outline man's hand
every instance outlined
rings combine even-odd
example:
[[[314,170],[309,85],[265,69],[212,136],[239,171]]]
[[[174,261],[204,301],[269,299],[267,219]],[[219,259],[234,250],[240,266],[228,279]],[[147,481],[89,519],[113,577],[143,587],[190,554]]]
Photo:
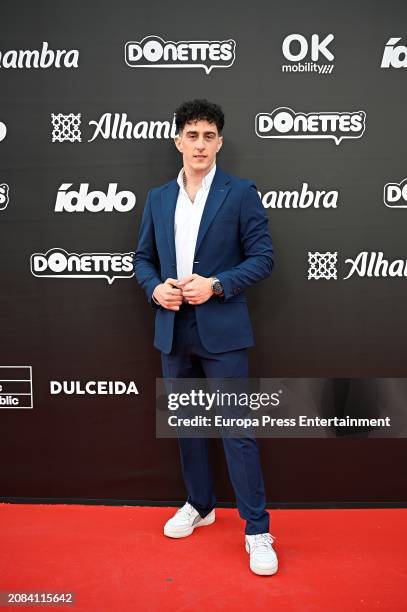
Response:
[[[157,285],[153,292],[153,296],[161,306],[167,309],[171,310],[178,311],[183,300],[182,292],[180,288],[178,288],[179,282],[175,279],[167,278],[165,282]]]
[[[211,298],[213,294],[212,287],[212,278],[207,278],[197,274],[193,274],[178,280],[177,285],[182,290],[182,294],[184,298],[189,304],[196,305],[202,304]]]

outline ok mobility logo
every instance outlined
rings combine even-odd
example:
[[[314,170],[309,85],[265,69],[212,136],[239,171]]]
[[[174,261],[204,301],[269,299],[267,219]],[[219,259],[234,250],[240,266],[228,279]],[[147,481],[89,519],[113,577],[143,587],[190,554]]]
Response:
[[[292,73],[312,72],[320,75],[331,74],[334,68],[333,60],[335,55],[328,49],[329,44],[334,40],[334,36],[331,32],[321,40],[319,34],[314,34],[309,38],[299,34],[291,34],[285,37],[282,46],[282,52],[284,56],[291,64],[282,64],[282,71]],[[325,58],[329,63],[320,63],[320,57]]]
[[[130,278],[134,276],[133,261],[134,252],[124,253],[86,253],[82,254],[70,253],[60,248],[54,248],[44,253],[35,253],[31,255],[30,261],[31,271],[33,275],[37,277],[58,278],[105,278],[111,285],[116,278]]]
[[[170,68],[193,68],[198,67],[203,68],[208,75],[213,68],[227,68],[233,65],[235,58],[235,52],[236,44],[234,40],[212,41],[181,41],[177,42],[167,41],[156,35],[150,35],[139,41],[128,41],[125,46],[125,62],[129,67]]]
[[[260,138],[299,139],[333,139],[338,146],[343,139],[356,139],[361,138],[365,131],[366,115],[365,111],[349,112],[314,112],[308,113],[296,112],[286,107],[280,107],[269,113],[258,113],[255,118],[255,132]]]

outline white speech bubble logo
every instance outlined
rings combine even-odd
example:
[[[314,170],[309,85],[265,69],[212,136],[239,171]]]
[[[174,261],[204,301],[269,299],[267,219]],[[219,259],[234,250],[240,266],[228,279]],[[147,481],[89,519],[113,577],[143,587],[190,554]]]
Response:
[[[69,253],[65,250],[61,248],[56,247],[49,250],[45,253],[35,253],[31,255],[30,260],[31,273],[36,277],[59,278],[105,278],[111,285],[115,279],[122,278],[132,278],[134,275],[134,270],[132,264],[134,252],[120,253]],[[80,259],[86,257],[107,258],[119,257],[125,265],[129,265],[129,270],[121,274],[116,274],[114,270],[106,271],[83,270],[79,272],[66,270],[67,272],[63,273],[65,269],[69,267],[69,260],[73,257]],[[92,261],[81,261],[82,265],[87,267],[91,266]],[[49,274],[45,272],[49,269],[55,273]],[[115,265],[112,259],[110,262],[111,268]]]
[[[9,203],[9,185],[5,183],[1,183],[3,184],[0,184],[0,210],[2,210],[6,209],[6,208]]]
[[[183,41],[166,41],[158,35],[150,35],[145,37],[140,41],[128,41],[125,45],[125,63],[131,68],[203,68],[206,74],[210,73],[213,68],[227,68],[233,65],[235,58],[236,41],[232,39],[221,41],[217,40]]]
[[[365,131],[366,123],[366,115],[365,111],[344,112],[325,112],[297,113],[290,108],[286,107],[280,107],[269,113],[258,113],[255,117],[255,132],[257,136],[261,138],[288,139],[333,139],[337,146],[342,140],[349,139],[358,139],[362,137]],[[360,128],[356,134],[350,132],[340,133],[339,130],[328,132],[324,131],[319,126],[319,131],[306,133],[290,133],[294,127],[296,118],[306,118],[310,117],[320,120],[321,117],[327,117],[337,119],[344,116],[349,117],[351,123],[353,118],[360,119]],[[274,134],[266,133],[273,130],[279,133]]]
[[[385,184],[383,192],[383,200],[385,205],[390,208],[407,208],[407,178],[398,183],[389,183]]]
[[[6,136],[7,132],[7,130],[6,125],[2,122],[0,122],[0,141],[4,140]]]

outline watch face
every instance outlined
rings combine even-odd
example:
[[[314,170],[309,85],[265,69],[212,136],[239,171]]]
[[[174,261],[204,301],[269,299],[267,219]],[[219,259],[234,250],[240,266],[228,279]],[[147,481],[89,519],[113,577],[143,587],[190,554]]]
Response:
[[[223,288],[219,280],[215,280],[217,281],[214,281],[212,286],[213,290],[216,294],[220,294],[223,292]]]

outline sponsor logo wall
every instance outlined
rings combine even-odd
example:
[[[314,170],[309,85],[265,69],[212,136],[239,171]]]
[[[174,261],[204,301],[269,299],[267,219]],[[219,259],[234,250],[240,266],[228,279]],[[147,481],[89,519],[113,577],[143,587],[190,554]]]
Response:
[[[39,49],[22,49],[0,50],[0,69],[46,69],[51,67],[56,68],[78,68],[79,62],[79,52],[77,49],[65,50],[54,50],[49,47],[48,42],[44,41]]]
[[[9,187],[10,186],[5,183],[1,183],[0,186],[0,210],[4,210],[7,206],[9,203]]]
[[[256,133],[260,138],[315,139],[333,139],[338,146],[343,139],[361,138],[365,130],[365,123],[366,115],[364,111],[352,112],[316,112],[310,113],[296,112],[289,108],[278,108],[269,113],[257,113],[256,118]]]
[[[0,408],[30,409],[33,408],[32,370],[32,366],[14,366],[9,365],[5,366],[0,366]]]
[[[136,203],[136,197],[133,192],[126,190],[117,191],[118,183],[110,183],[106,192],[99,190],[89,190],[89,183],[81,183],[78,190],[70,189],[73,185],[72,183],[62,183],[57,194],[55,205],[55,212],[110,212],[114,211],[119,212],[128,212],[133,209]]]
[[[330,49],[330,45],[334,39],[334,35],[331,33],[321,38],[317,33],[308,38],[300,34],[290,34],[284,38],[282,46],[282,54],[289,63],[282,64],[282,71],[290,73],[312,72],[321,75],[331,74],[334,69],[334,56]]]
[[[92,142],[99,138],[106,140],[110,139],[114,140],[165,139],[174,138],[176,134],[176,128],[174,119],[161,121],[157,120],[148,121],[144,120],[134,122],[128,119],[127,113],[105,113],[97,120],[90,120],[89,125],[93,130],[90,137],[86,142]],[[66,115],[59,113],[57,114],[51,114],[51,119],[53,128],[52,133],[52,142],[59,142],[70,141],[68,142],[82,141],[81,117],[81,113],[76,114],[70,113]]]
[[[339,194],[338,190],[329,189],[321,190],[316,190],[309,187],[308,183],[304,182],[300,189],[288,190],[270,190],[263,194],[258,192],[261,199],[262,203],[265,208],[280,209],[292,209],[323,208],[337,208]]]
[[[384,202],[387,207],[392,208],[407,208],[407,179],[403,179],[400,183],[387,183],[384,188]]]
[[[403,39],[400,37],[390,37],[384,49],[381,66],[383,68],[407,68],[407,46],[404,44],[397,44]]]
[[[372,252],[362,251],[352,258],[345,258],[345,264],[348,264],[346,275],[342,277],[345,281],[355,275],[368,278],[407,277],[407,259],[396,259],[390,260],[385,257],[383,252]],[[338,252],[328,252],[324,253],[314,252],[308,252],[308,259],[309,266],[308,273],[308,280],[313,279],[338,279],[337,272],[338,256]]]
[[[163,40],[160,36],[147,36],[141,41],[127,42],[125,48],[125,59],[127,66],[132,67],[150,68],[154,67],[163,68],[203,68],[208,75],[213,68],[228,68],[234,63],[236,44],[234,40],[214,41],[182,41],[176,42]]]
[[[161,376],[159,355],[153,346],[155,305],[150,305],[134,277],[133,260],[147,192],[177,177],[182,161],[172,141],[176,134],[174,111],[181,101],[199,96],[220,103],[226,113],[224,144],[217,160],[223,170],[254,181],[269,222],[275,248],[275,267],[270,278],[247,291],[256,344],[250,354],[252,375],[320,380],[318,402],[328,402],[324,390],[332,379],[404,378],[407,191],[406,143],[407,35],[402,26],[407,17],[407,4],[388,9],[376,0],[364,8],[352,6],[352,19],[343,20],[343,6],[332,4],[330,16],[321,0],[313,0],[305,15],[299,0],[291,6],[258,0],[249,17],[248,6],[230,21],[227,8],[219,4],[216,16],[200,6],[194,12],[125,1],[109,36],[102,36],[103,27],[112,22],[111,6],[104,0],[83,6],[83,20],[45,0],[42,21],[34,5],[26,4],[26,19],[19,20],[18,8],[9,6],[0,51],[0,78],[3,95],[0,105],[0,221],[1,355],[0,405],[9,415],[21,408],[32,408],[15,423],[8,421],[5,452],[14,453],[11,441],[29,418],[34,438],[46,444],[40,427],[58,430],[66,457],[76,454],[69,441],[89,436],[95,446],[95,473],[102,474],[110,440],[120,441],[129,471],[118,468],[119,487],[89,493],[95,497],[153,498],[148,478],[135,481],[129,466],[140,461],[140,470],[168,469],[173,462],[172,451],[164,450],[164,467],[158,467],[159,450],[151,425],[156,377]],[[272,495],[281,500],[290,495],[287,483],[280,481]],[[174,488],[172,500],[182,496],[182,490]],[[54,29],[54,17],[67,26]],[[357,459],[348,448],[348,465]],[[390,383],[383,394],[393,398]]]
[[[133,394],[138,395],[139,393],[135,381],[126,382],[122,381],[88,381],[84,382],[80,381],[63,380],[63,381],[52,380],[50,383],[50,395],[57,395],[61,394],[78,396],[79,395],[114,395],[116,396],[126,394],[126,395]]]
[[[4,122],[0,121],[0,142],[4,140],[6,137],[7,132],[7,128]]]
[[[33,275],[37,277],[58,278],[84,278],[88,279],[101,278],[105,278],[110,283],[119,278],[130,278],[134,275],[133,264],[133,259],[134,253],[86,253],[82,254],[70,253],[60,248],[53,248],[44,253],[34,253],[31,257],[31,271]]]

